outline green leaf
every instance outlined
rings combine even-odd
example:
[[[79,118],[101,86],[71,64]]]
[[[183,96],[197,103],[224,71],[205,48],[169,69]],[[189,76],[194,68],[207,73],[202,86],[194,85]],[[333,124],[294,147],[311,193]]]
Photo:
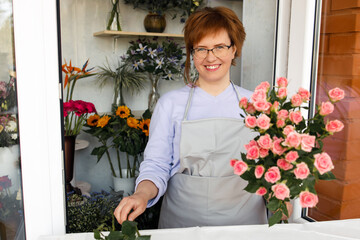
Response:
[[[283,213],[288,217],[289,217],[288,211],[286,206],[285,202],[282,202],[280,207]]]
[[[143,236],[139,236],[135,239],[138,240],[150,240],[151,236],[149,235],[141,235]]]
[[[255,193],[260,186],[260,185],[256,183],[254,184],[249,183],[244,189],[246,191],[251,193]]]
[[[124,234],[118,231],[111,231],[107,238],[107,239],[112,240],[121,240],[125,239],[125,238]]]
[[[129,220],[125,221],[124,221],[122,225],[122,230],[123,234],[124,234],[130,237],[131,235],[135,236],[136,231],[137,227],[137,223],[133,221],[127,221]]]
[[[331,172],[329,172],[331,171],[327,172],[321,175],[320,173],[319,175],[319,179],[322,180],[332,180],[336,179],[335,175]]]
[[[276,211],[274,215],[270,217],[268,223],[269,221],[269,227],[274,225],[275,224],[280,222],[282,217],[282,211]]]
[[[275,210],[279,209],[280,205],[280,200],[276,199],[277,198],[273,198],[268,202],[267,207],[268,209],[272,211],[277,211]]]
[[[103,239],[101,238],[100,231],[98,230],[94,230],[94,238],[98,240],[99,240]]]

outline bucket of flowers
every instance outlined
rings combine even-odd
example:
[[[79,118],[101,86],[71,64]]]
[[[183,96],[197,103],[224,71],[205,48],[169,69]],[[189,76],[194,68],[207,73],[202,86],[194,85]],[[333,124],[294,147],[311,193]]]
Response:
[[[122,105],[117,107],[116,114],[105,114],[101,115],[95,114],[90,116],[87,120],[85,132],[86,132],[97,138],[101,145],[92,150],[91,155],[97,156],[97,161],[99,162],[105,154],[108,161],[113,178],[115,191],[124,190],[124,195],[128,195],[133,191],[135,179],[139,165],[139,157],[144,151],[148,139],[150,119],[151,115],[148,109],[143,114],[141,118],[135,118],[130,109],[126,105]],[[109,150],[113,148],[116,152],[118,168],[116,170],[112,162]],[[121,152],[124,152],[126,156],[126,165],[124,168],[121,163]],[[129,184],[122,184],[125,180]],[[120,187],[124,187],[124,189],[120,189]]]
[[[230,163],[235,173],[248,182],[244,190],[264,197],[267,201],[267,208],[274,213],[269,219],[269,227],[280,222],[284,215],[289,216],[287,205],[291,199],[299,198],[302,208],[315,207],[318,202],[318,198],[314,185],[319,180],[332,180],[336,178],[331,171],[334,167],[331,158],[323,149],[323,139],[342,130],[344,126],[340,120],[325,121],[324,117],[332,113],[334,109],[334,104],[344,98],[344,91],[338,88],[331,89],[328,93],[329,100],[316,107],[316,114],[311,118],[306,120],[301,113],[301,109],[309,109],[302,103],[308,103],[310,96],[310,92],[302,88],[287,101],[287,90],[288,80],[284,78],[277,78],[277,87],[270,90],[270,84],[266,81],[257,86],[251,97],[251,102],[246,98],[241,99],[239,105],[245,111],[244,122],[246,126],[259,134],[245,146],[247,153],[241,153],[241,159],[232,159]]]

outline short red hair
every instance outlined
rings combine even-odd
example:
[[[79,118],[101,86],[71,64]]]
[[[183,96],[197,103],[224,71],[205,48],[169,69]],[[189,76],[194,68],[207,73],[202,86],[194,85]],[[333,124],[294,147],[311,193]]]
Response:
[[[186,84],[190,82],[190,56],[194,45],[198,43],[204,37],[210,34],[214,34],[218,32],[223,29],[227,32],[231,41],[231,45],[235,46],[237,50],[235,54],[235,58],[239,56],[245,39],[246,34],[242,23],[237,16],[231,9],[224,7],[206,7],[199,10],[190,15],[186,22],[183,30],[185,42],[186,50],[185,75],[184,79]],[[235,60],[234,58],[231,65],[235,65]]]

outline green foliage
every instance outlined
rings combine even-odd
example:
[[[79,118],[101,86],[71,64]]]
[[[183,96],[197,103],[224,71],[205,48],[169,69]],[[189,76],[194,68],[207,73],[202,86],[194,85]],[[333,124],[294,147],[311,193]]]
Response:
[[[122,225],[122,230],[121,232],[113,230],[110,230],[110,232],[108,236],[103,235],[100,231],[102,229],[98,229],[94,230],[94,238],[98,240],[150,240],[152,236],[148,235],[140,235],[140,234],[137,227],[137,223],[132,221],[124,221]]]

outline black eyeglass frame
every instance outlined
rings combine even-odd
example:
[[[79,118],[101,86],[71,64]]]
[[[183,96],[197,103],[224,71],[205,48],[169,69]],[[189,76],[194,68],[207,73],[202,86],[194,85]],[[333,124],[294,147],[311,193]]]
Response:
[[[204,58],[201,59],[205,59],[208,55],[210,51],[212,52],[214,56],[219,57],[212,51],[218,47],[227,47],[228,51],[233,45],[233,44],[229,45],[223,45],[217,46],[211,49],[201,48],[203,49],[207,51],[207,52]],[[195,57],[196,57],[195,55],[195,51],[200,48],[193,48],[191,52],[192,56]]]

